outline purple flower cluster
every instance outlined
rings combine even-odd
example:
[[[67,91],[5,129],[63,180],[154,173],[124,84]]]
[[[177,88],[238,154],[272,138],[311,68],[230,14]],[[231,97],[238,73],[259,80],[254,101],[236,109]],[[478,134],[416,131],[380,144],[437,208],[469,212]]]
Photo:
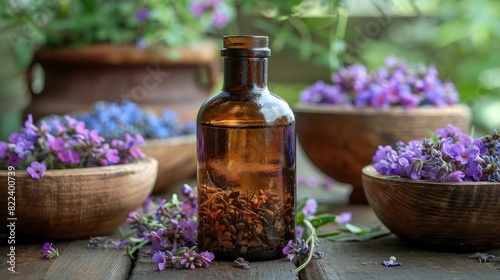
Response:
[[[300,186],[306,186],[311,188],[315,188],[322,187],[328,190],[334,189],[336,185],[336,181],[333,179],[328,177],[324,178],[325,179],[315,176],[306,176],[298,175],[297,178],[297,185]]]
[[[41,254],[42,254],[44,258],[51,259],[60,255],[57,249],[52,247],[53,244],[51,243],[46,242],[43,246]]]
[[[159,116],[150,111],[142,109],[136,102],[124,101],[119,103],[106,101],[99,101],[94,104],[92,110],[85,112],[77,112],[70,115],[71,117],[84,122],[86,127],[98,131],[101,136],[108,141],[115,139],[125,139],[125,134],[135,135],[139,134],[146,139],[161,139],[191,134],[195,133],[195,126],[194,122],[182,122],[176,112],[171,110],[164,110]],[[60,116],[51,115],[41,119],[41,121],[51,121],[64,119]]]
[[[191,2],[190,9],[191,14],[196,18],[200,18],[206,16],[210,16],[213,26],[220,29],[225,27],[229,22],[231,20],[231,16],[228,8],[224,1],[220,0],[195,0]]]
[[[302,103],[317,104],[328,104],[340,106],[353,106],[359,108],[371,107],[384,109],[393,106],[401,106],[405,108],[413,108],[419,106],[429,105],[441,107],[458,103],[459,96],[453,83],[441,81],[438,76],[438,72],[433,65],[427,66],[423,64],[408,65],[404,60],[390,55],[385,60],[385,64],[373,72],[369,72],[363,64],[357,64],[339,69],[332,77],[333,84],[329,84],[319,81],[305,89],[301,94],[300,99]]]
[[[310,253],[310,247],[307,242],[303,239],[298,239],[297,237],[296,241],[290,240],[289,241],[287,245],[283,249],[283,253],[286,254],[289,261],[293,262],[296,257],[304,258],[305,260]],[[312,253],[312,257],[318,259],[320,259],[324,257],[324,253],[319,251],[313,251]],[[314,241],[318,244],[319,244],[319,240],[317,239]]]
[[[160,271],[166,270],[164,268],[181,268],[194,269],[197,267],[209,267],[210,263],[214,260],[214,253],[206,251],[199,253],[195,251],[196,247],[189,248],[183,247],[174,253],[168,250],[156,252],[152,257],[153,262],[157,264]]]
[[[410,178],[414,180],[428,180],[442,182],[481,181],[500,182],[500,136],[496,130],[489,135],[474,139],[462,133],[461,129],[450,124],[445,128],[436,130],[434,139],[412,140],[407,143],[397,142],[395,151],[391,146],[380,146],[373,157],[373,162],[377,172],[384,175],[395,175]]]
[[[109,143],[95,130],[90,130],[86,128],[84,123],[66,115],[63,120],[54,120],[50,122],[42,122],[39,127],[34,124],[31,114],[29,115],[20,133],[15,132],[9,136],[10,143],[0,141],[0,169],[5,169],[9,166],[13,166],[19,169],[26,169],[32,178],[40,179],[47,169],[61,169],[102,166],[129,163],[145,157],[137,145],[145,143],[140,135],[133,137],[127,134],[124,140],[113,140]]]
[[[136,236],[130,239],[127,243],[133,247],[134,251],[148,243],[152,244],[151,249],[147,251],[152,254],[160,252],[175,254],[183,248],[191,248],[196,245],[197,233],[198,226],[197,219],[197,196],[195,191],[189,185],[185,184],[182,189],[182,194],[184,201],[179,200],[175,193],[170,201],[163,199],[157,203],[150,197],[140,210],[130,212],[127,221],[131,228],[136,229]],[[188,249],[187,253],[191,254]],[[181,265],[185,265],[182,261]]]
[[[387,267],[399,266],[403,266],[402,265],[400,262],[396,262],[396,257],[392,256],[391,256],[389,260],[390,261],[383,261],[383,265]]]

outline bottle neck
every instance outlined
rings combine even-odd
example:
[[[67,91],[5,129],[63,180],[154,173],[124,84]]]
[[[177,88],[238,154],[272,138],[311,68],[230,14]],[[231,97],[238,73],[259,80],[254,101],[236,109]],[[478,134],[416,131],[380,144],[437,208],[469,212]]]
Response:
[[[224,57],[224,79],[223,90],[232,90],[258,88],[267,89],[267,81],[268,75],[267,65],[268,57]]]

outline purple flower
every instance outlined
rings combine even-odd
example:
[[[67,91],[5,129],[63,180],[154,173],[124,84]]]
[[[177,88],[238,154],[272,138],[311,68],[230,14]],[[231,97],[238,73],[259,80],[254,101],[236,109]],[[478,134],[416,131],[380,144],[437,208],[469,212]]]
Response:
[[[453,172],[446,178],[445,182],[446,181],[451,182],[462,182],[465,175],[462,171],[458,170],[457,170]]]
[[[77,164],[80,162],[80,154],[77,152],[72,150],[66,149],[65,149],[58,152],[57,151],[57,156],[58,158],[62,163]]]
[[[449,152],[450,156],[452,156],[456,161],[461,163],[462,164],[466,164],[474,160],[479,153],[479,148],[476,146],[472,146],[466,149],[463,143],[459,143],[455,145],[454,145]]]
[[[17,144],[17,142],[20,136],[20,134],[16,132],[15,132],[10,135],[8,140],[12,143],[15,144]]]
[[[146,40],[141,38],[142,39],[137,40],[136,43],[136,49],[140,50],[141,51],[145,50],[146,49],[148,45]]]
[[[209,267],[209,264],[213,261],[215,257],[213,253],[208,251],[204,251],[198,254],[199,258],[200,256],[200,261],[204,267]]]
[[[458,94],[453,84],[449,82],[444,83],[439,79],[437,71],[435,67],[431,65],[427,68],[424,64],[407,65],[405,61],[389,55],[385,60],[385,64],[377,69],[375,72],[368,72],[365,66],[361,64],[356,64],[341,68],[332,76],[333,83],[340,88],[340,90],[344,95],[341,103],[330,102],[317,90],[306,89],[300,100],[305,103],[320,103],[340,105],[353,105],[359,108],[370,107],[386,109],[391,106],[401,106],[405,108],[412,108],[422,105],[444,106],[458,103]],[[323,84],[321,88],[326,88],[330,85]]]
[[[6,156],[7,150],[7,144],[5,142],[1,141],[0,142],[0,158],[4,158]]]
[[[44,258],[51,259],[51,258],[59,256],[59,251],[51,246],[54,244],[46,242],[43,246],[41,254],[42,254]]]
[[[105,158],[107,162],[112,164],[116,164],[120,162],[119,151],[115,149],[107,149],[105,153]]]
[[[132,158],[133,159],[140,159],[145,157],[145,155],[140,148],[136,146],[131,146],[133,147],[130,147],[129,151]]]
[[[320,182],[319,178],[315,177],[316,176],[312,176],[308,178],[307,177],[306,184],[307,186],[313,188],[318,187],[318,186]]]
[[[180,228],[182,228],[181,240],[182,238],[181,244],[184,246],[195,245],[193,244],[188,244],[191,243],[195,243],[195,238],[196,240],[197,236],[198,223],[192,220],[182,219],[181,219],[179,223]]]
[[[338,224],[343,224],[351,222],[352,218],[352,212],[350,211],[345,211],[347,212],[343,212],[339,213],[335,219],[335,222]]]
[[[229,22],[230,18],[228,14],[222,10],[218,9],[217,9],[213,12],[212,16],[212,20],[213,24],[215,27],[220,29],[226,26]]]
[[[452,124],[448,124],[446,128],[437,129],[435,132],[437,138],[446,138],[450,137],[456,141],[458,141],[463,135],[461,128],[453,126]]]
[[[326,178],[324,182],[324,185],[326,189],[330,190],[335,188],[336,186],[336,181],[334,179],[330,178]]]
[[[26,135],[20,135],[17,141],[15,148],[15,153],[19,156],[17,157],[22,158],[26,155],[31,153],[35,148],[34,143],[35,145],[34,141],[29,139],[24,136]]]
[[[346,94],[342,92],[340,86],[336,85],[329,85],[321,81],[317,81],[316,83],[305,89],[301,92],[300,100],[305,103],[324,103],[329,104],[340,105],[346,103],[347,98]]]
[[[303,239],[299,239],[297,238],[295,242],[293,240],[289,240],[288,244],[282,249],[283,254],[287,255],[287,259],[292,262],[293,262],[295,257],[298,256],[305,256],[309,255],[310,251],[310,248],[308,244]],[[312,254],[313,258],[320,259],[324,257],[324,253],[318,251],[314,251]],[[320,240],[316,240],[317,244]]]
[[[191,199],[188,199],[184,201],[183,202],[181,205],[181,209],[185,217],[187,218],[198,215],[197,214],[197,199],[195,198]]]
[[[50,151],[54,151],[56,152],[61,150],[64,149],[64,140],[60,137],[54,137],[53,135],[49,134],[47,134],[47,145]]]
[[[13,166],[16,167],[17,167],[18,164],[20,159],[15,153],[10,153],[8,157],[7,162],[8,164]]]
[[[149,9],[145,8],[142,8],[135,12],[135,17],[139,22],[143,22],[147,20],[149,17],[150,13]]]
[[[471,161],[465,169],[464,171],[465,175],[466,175],[473,178],[474,181],[480,181],[483,175],[482,171],[482,167],[475,161]]]
[[[249,262],[244,260],[242,257],[238,257],[237,259],[233,261],[233,267],[236,267],[244,269],[250,269]]]
[[[388,260],[390,261],[383,261],[383,265],[385,265],[387,267],[398,266],[402,266],[402,264],[393,260]]]
[[[293,240],[289,240],[287,245],[283,248],[283,254],[287,255],[288,260],[292,262],[295,256],[296,255],[294,250],[296,245]]]
[[[43,177],[45,170],[46,172],[46,168],[45,164],[35,161],[34,160],[28,168],[27,167],[27,171],[33,179],[40,179]]]
[[[195,269],[197,265],[199,267],[205,266],[208,266],[211,261],[207,259],[203,259],[201,255],[197,254],[194,250],[190,249],[187,249],[182,256],[182,257],[179,261],[180,265],[186,267],[184,268]]]
[[[318,206],[318,204],[316,200],[312,198],[309,198],[306,202],[304,208],[303,206],[302,212],[307,216],[305,217],[309,217],[315,214]]]
[[[369,75],[365,66],[361,64],[355,64],[348,67],[339,69],[337,73],[332,76],[332,80],[341,87],[343,91],[348,92],[352,92],[356,93],[361,91],[371,79]]]
[[[205,11],[206,7],[204,3],[200,1],[193,1],[190,6],[190,12],[194,17],[199,18],[202,16]]]
[[[126,222],[130,224],[136,224],[140,223],[141,219],[140,214],[135,211],[130,211],[127,219]]]
[[[152,261],[157,264],[159,270],[162,271],[164,270],[167,265],[167,260],[165,254],[165,252],[161,251],[157,252],[152,256]],[[169,253],[171,254],[170,251]]]
[[[193,192],[193,191],[192,187],[187,184],[184,184],[182,187],[181,192],[184,197],[190,197]]]
[[[390,107],[389,97],[386,91],[378,85],[374,84],[369,86],[369,90],[371,91],[371,96],[370,103],[373,108],[378,108],[385,109]]]
[[[302,227],[298,226],[295,227],[295,232],[296,238],[301,239],[303,234],[304,230]]]
[[[120,250],[128,245],[128,241],[124,240],[118,241],[112,240],[111,242],[114,246],[116,250]]]

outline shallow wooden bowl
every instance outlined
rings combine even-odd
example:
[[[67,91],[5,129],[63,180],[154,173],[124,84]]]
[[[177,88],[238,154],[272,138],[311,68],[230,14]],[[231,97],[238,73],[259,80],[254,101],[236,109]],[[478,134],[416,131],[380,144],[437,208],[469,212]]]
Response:
[[[197,164],[196,157],[196,134],[162,139],[147,140],[145,145],[141,146],[141,150],[147,155],[156,158],[158,161],[158,176],[153,190],[153,194],[161,193],[175,184],[192,176],[196,173]]]
[[[500,247],[500,183],[482,182],[463,182],[455,183],[447,182],[415,181],[408,179],[390,177],[378,174],[371,164],[362,169],[363,185],[369,204],[382,223],[396,235],[406,241],[426,248],[461,252],[462,251],[485,251]]]
[[[43,239],[47,241],[75,239],[112,234],[126,219],[129,212],[138,208],[150,194],[153,188],[156,177],[158,163],[154,158],[148,157],[137,163],[100,167],[92,167],[75,169],[47,170],[41,180],[32,179],[25,170],[16,170],[14,174],[4,170],[0,170],[0,202],[2,206],[0,212],[1,224],[15,223],[15,232],[16,238]],[[15,178],[15,192],[11,194],[16,200],[10,199],[11,195],[8,191],[8,181],[13,181],[8,177]],[[15,209],[12,216],[8,210],[8,202],[15,202]]]
[[[420,140],[428,137],[428,130],[432,131],[445,127],[450,123],[461,128],[466,134],[469,130],[471,122],[471,110],[465,105],[456,105],[442,108],[432,107],[420,107],[411,109],[397,108],[392,108],[385,110],[370,108],[358,109],[327,105],[313,105],[299,104],[294,109],[298,139],[304,152],[313,164],[320,170],[335,180],[352,185],[351,202],[366,203],[366,198],[363,192],[361,177],[361,169],[372,162],[372,158],[379,145],[393,145],[398,141]]]

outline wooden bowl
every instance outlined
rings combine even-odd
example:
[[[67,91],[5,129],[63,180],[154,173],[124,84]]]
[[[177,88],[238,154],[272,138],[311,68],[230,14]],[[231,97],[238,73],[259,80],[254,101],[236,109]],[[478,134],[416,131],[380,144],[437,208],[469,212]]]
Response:
[[[196,134],[162,139],[146,140],[146,144],[140,148],[147,156],[153,157],[158,160],[158,176],[152,193],[157,194],[162,192],[174,185],[192,176],[196,173],[197,164],[196,157]]]
[[[448,182],[415,181],[408,179],[390,177],[378,174],[371,164],[362,169],[363,187],[370,206],[383,224],[395,234],[402,239],[419,246],[435,249],[461,252],[470,251],[485,251],[500,247],[500,183],[484,182],[460,182],[456,183]]]
[[[138,208],[150,194],[153,188],[156,177],[158,162],[153,158],[147,157],[137,163],[125,164],[110,166],[73,169],[47,170],[41,180],[32,179],[25,170],[16,170],[14,174],[4,170],[0,170],[0,180],[1,190],[0,203],[6,207],[1,207],[0,214],[1,223],[7,225],[14,221],[16,238],[55,240],[65,240],[112,234],[126,219],[129,212]],[[15,188],[14,193],[8,193],[8,182],[13,180],[8,178],[14,178]],[[8,210],[8,202],[15,202],[15,209],[12,216]],[[16,197],[14,200],[8,197]]]
[[[366,203],[366,198],[363,192],[361,177],[361,169],[372,162],[372,158],[379,145],[393,145],[398,141],[420,140],[428,137],[428,130],[432,131],[445,127],[450,123],[461,128],[467,134],[471,123],[471,110],[465,105],[456,105],[442,108],[432,107],[420,107],[411,109],[397,108],[391,108],[386,110],[370,108],[350,108],[327,105],[312,105],[300,104],[294,108],[298,140],[304,152],[313,164],[320,170],[335,180],[352,185],[353,189],[350,198],[351,202],[358,203]]]

